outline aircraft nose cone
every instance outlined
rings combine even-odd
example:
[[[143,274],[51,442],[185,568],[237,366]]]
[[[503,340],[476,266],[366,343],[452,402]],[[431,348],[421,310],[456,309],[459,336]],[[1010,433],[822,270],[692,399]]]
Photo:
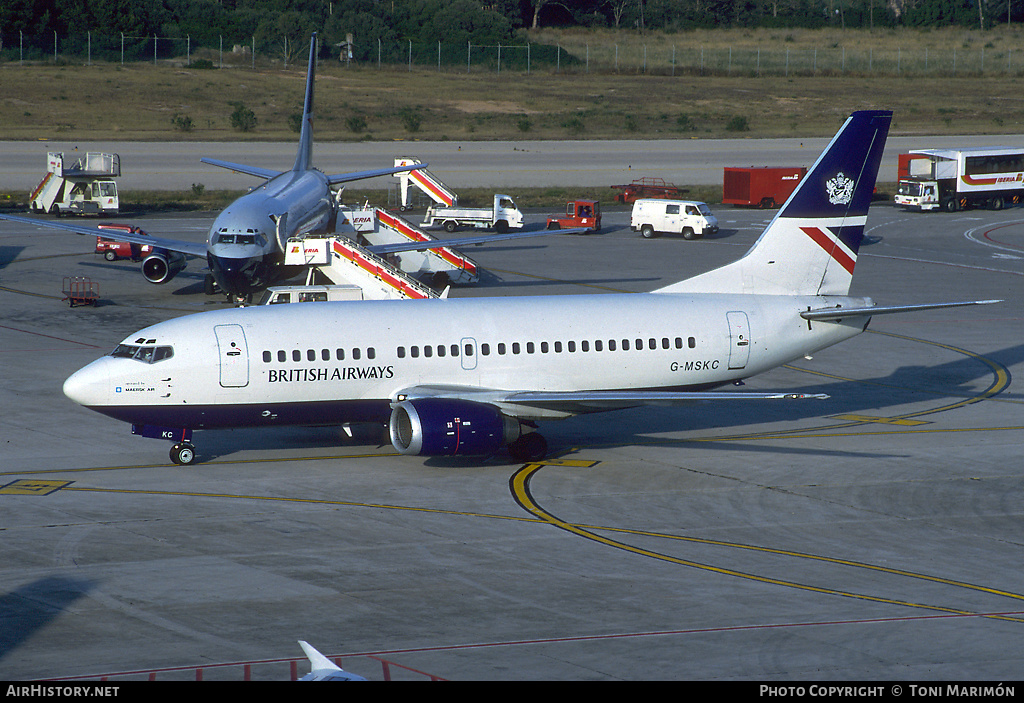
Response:
[[[89,365],[76,372],[67,378],[63,386],[63,391],[66,396],[77,404],[87,407],[98,404],[107,385],[105,381],[106,375],[97,369],[93,365]]]
[[[236,294],[247,294],[265,285],[264,267],[262,263],[262,258],[258,256],[234,258],[209,254],[208,259],[208,264],[218,284],[226,292]]]

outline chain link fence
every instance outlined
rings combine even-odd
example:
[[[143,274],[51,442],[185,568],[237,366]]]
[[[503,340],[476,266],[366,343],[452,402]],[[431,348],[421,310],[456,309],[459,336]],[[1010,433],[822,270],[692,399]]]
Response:
[[[339,61],[344,65],[393,70],[453,72],[499,72],[612,73],[643,75],[707,75],[770,76],[829,75],[943,76],[1024,75],[1024,45],[1016,48],[968,47],[905,50],[897,46],[885,49],[834,46],[809,49],[783,46],[763,47],[707,47],[690,43],[667,44],[663,41],[649,45],[641,40],[577,45],[570,48],[551,44],[464,45],[442,42],[395,42],[373,41],[350,47],[346,45],[321,46],[320,61]],[[204,67],[253,69],[276,65],[304,64],[306,43],[299,40],[220,39],[218,46],[198,46],[188,37],[141,37],[93,34],[47,36],[0,33],[0,62],[9,64],[74,64],[150,62],[159,65],[195,65],[200,61]]]

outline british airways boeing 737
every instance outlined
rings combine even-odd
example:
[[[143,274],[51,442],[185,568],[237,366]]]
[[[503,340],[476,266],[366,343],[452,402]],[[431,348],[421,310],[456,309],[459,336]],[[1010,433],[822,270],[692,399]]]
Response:
[[[172,440],[171,460],[185,465],[195,459],[192,430],[294,424],[389,423],[392,445],[402,454],[430,456],[490,455],[506,447],[515,460],[538,460],[548,451],[536,423],[580,414],[648,404],[686,403],[696,400],[755,400],[819,397],[805,394],[738,392],[718,389],[860,334],[875,314],[994,302],[982,301],[877,308],[871,300],[848,295],[892,112],[863,110],[848,119],[747,254],[731,264],[648,293],[329,303],[256,307],[205,312],[158,323],[126,338],[114,351],[70,376],[63,387],[67,396],[85,407],[132,424],[135,434]]]

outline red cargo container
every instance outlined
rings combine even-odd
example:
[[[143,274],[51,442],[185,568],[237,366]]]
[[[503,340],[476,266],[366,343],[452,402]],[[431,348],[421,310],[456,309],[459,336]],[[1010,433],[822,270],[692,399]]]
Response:
[[[808,170],[804,167],[725,167],[724,172],[723,195],[722,203],[727,204],[772,208],[784,203]]]

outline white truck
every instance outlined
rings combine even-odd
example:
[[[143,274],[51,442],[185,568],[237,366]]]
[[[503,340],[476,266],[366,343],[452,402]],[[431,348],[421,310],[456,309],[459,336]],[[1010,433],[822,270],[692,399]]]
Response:
[[[894,201],[897,206],[921,211],[939,209],[952,212],[973,207],[988,207],[995,210],[1021,203],[1024,196],[1024,147],[985,147],[966,149],[916,150],[898,156],[899,182]]]
[[[719,232],[719,222],[704,202],[661,199],[638,199],[634,202],[631,217],[631,230],[638,231],[646,238],[652,238],[661,233],[680,233],[687,240]]]
[[[442,207],[433,206],[427,209],[422,226],[441,226],[448,232],[454,232],[458,227],[467,226],[482,229],[492,228],[499,233],[523,227],[523,215],[510,196],[502,194],[494,194],[492,208]]]
[[[120,176],[119,154],[89,152],[70,165],[65,167],[64,153],[48,152],[47,173],[30,195],[30,209],[35,212],[42,212],[59,215],[67,213],[82,214],[110,215],[119,213],[119,199],[116,183],[111,179]]]

